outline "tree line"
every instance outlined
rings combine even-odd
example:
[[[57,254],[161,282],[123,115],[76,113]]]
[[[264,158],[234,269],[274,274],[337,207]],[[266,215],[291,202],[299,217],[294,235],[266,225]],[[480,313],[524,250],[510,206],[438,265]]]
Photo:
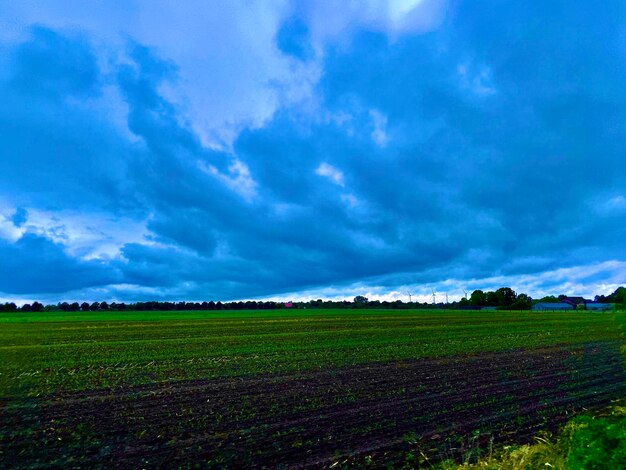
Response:
[[[277,309],[284,308],[284,304],[279,302],[265,301],[225,302],[218,301],[190,302],[181,301],[177,302],[161,301],[154,301],[130,303],[104,302],[84,302],[80,303],[76,302],[61,302],[57,304],[52,304],[44,305],[39,302],[35,302],[18,307],[15,303],[10,303],[0,304],[0,311],[9,312],[23,311],[24,312],[42,312],[53,311],[68,312],[121,311],[157,311],[222,310],[246,310],[269,309]]]
[[[302,302],[248,301],[224,302],[219,301],[189,302],[154,301],[130,303],[106,302],[63,302],[45,305],[39,302],[27,303],[20,307],[11,301],[0,305],[0,312],[48,312],[52,311],[67,312],[126,311],[184,311],[257,310],[269,310],[295,308],[332,309],[362,309],[366,308],[381,309],[432,309],[436,308],[465,309],[476,309],[486,307],[491,307],[503,310],[529,310],[537,302],[559,303],[566,295],[548,296],[538,299],[532,299],[529,295],[522,293],[518,294],[509,287],[502,287],[494,291],[473,290],[470,297],[448,303],[406,302],[401,300],[389,301],[370,300],[363,296],[357,296],[351,301],[346,300],[336,301],[319,299]],[[604,303],[614,303],[626,308],[626,287],[619,287],[611,295],[595,295],[594,301]]]

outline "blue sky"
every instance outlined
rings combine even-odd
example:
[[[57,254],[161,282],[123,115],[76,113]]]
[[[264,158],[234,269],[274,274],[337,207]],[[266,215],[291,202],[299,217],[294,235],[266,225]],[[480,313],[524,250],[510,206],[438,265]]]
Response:
[[[147,1],[25,1],[0,3],[0,301],[293,298],[351,298],[358,294],[381,299],[407,298],[430,299],[432,290],[455,299],[474,289],[507,286],[532,295],[609,293],[626,280],[626,17],[623,2],[532,2],[415,0],[317,2],[309,1]]]

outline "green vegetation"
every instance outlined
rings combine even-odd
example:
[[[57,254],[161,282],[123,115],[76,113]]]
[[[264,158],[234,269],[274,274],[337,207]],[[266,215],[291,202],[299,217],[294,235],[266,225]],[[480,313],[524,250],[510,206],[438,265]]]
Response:
[[[580,313],[529,313],[434,311],[283,310],[279,311],[161,312],[72,312],[8,313],[0,314],[0,397],[34,396],[55,391],[71,391],[173,380],[319,369],[371,362],[539,347],[558,344],[567,345],[621,338],[615,315]]]
[[[622,401],[597,415],[585,414],[572,419],[555,435],[544,433],[535,437],[534,442],[526,445],[506,446],[473,463],[466,462],[460,465],[452,461],[444,462],[433,467],[439,470],[526,470],[551,468],[560,470],[603,469],[622,469],[626,467],[626,402]]]
[[[596,410],[623,396],[625,388],[621,353],[623,313],[466,311],[424,310],[284,309],[249,311],[111,311],[0,313],[0,436],[0,454],[20,468],[39,466],[151,466],[175,457],[182,466],[202,462],[219,467],[271,466],[278,462],[302,463],[303,455],[311,465],[415,467],[434,464],[453,469],[444,459],[466,460],[462,468],[593,468],[600,461],[616,469],[625,457],[624,413],[574,419],[557,437],[543,433],[531,445],[499,447],[509,442],[525,442],[540,429],[554,429],[581,410]]]

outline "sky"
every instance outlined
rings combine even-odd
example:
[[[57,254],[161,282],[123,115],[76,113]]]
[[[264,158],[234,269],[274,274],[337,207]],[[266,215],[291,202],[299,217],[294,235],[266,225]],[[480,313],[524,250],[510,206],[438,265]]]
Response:
[[[373,299],[430,301],[433,293],[455,300],[474,290],[508,286],[537,298],[547,294],[606,295],[626,280],[626,4],[612,0],[599,5],[581,1],[419,0],[310,1],[262,0],[170,1],[160,0],[24,0],[0,5],[0,301],[149,300],[337,299],[365,295]]]

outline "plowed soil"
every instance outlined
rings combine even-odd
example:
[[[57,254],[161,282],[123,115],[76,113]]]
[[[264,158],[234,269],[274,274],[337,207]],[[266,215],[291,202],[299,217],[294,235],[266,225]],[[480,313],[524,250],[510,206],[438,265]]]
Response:
[[[338,462],[344,464],[399,465],[409,452],[427,456],[433,461],[444,458],[459,458],[497,442],[524,442],[541,429],[553,430],[580,410],[601,407],[626,393],[625,375],[618,341],[573,346],[367,364],[351,368],[167,383],[46,396],[35,399],[5,402],[0,410],[0,466],[7,468],[93,467],[110,468],[201,467],[310,468],[329,467]]]

